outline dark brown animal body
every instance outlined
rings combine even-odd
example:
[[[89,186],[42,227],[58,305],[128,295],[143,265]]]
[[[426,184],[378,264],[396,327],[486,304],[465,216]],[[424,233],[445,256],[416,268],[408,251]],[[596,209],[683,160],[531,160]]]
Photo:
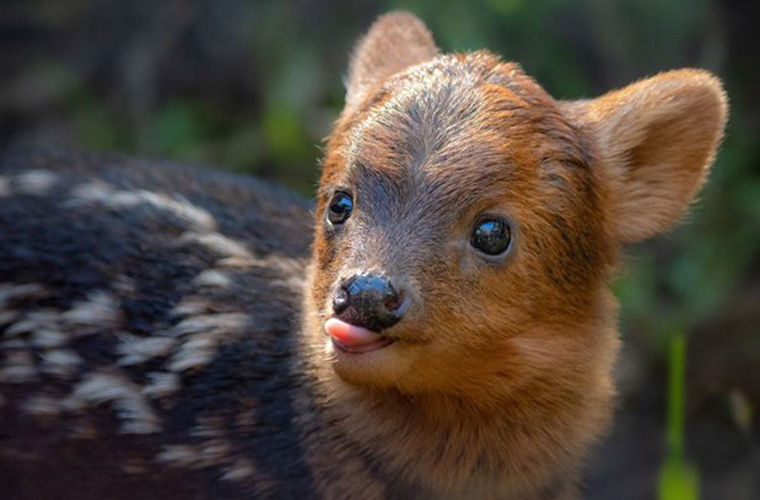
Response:
[[[358,46],[351,62],[346,107],[329,139],[315,213],[297,197],[254,181],[179,167],[102,156],[37,153],[4,155],[0,172],[0,487],[10,498],[252,497],[573,499],[583,458],[609,422],[613,395],[611,373],[617,350],[616,303],[608,289],[621,245],[660,233],[681,216],[704,180],[722,133],[727,105],[718,80],[699,69],[668,72],[590,101],[557,102],[516,66],[486,52],[440,55],[424,25],[406,13],[381,17]]]

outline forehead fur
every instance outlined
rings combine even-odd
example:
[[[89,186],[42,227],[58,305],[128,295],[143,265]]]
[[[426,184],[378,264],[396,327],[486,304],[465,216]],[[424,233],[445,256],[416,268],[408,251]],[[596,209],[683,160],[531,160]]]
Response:
[[[443,203],[467,204],[504,191],[500,183],[515,181],[516,169],[534,169],[555,160],[562,164],[587,163],[574,130],[566,123],[552,98],[514,63],[506,63],[485,50],[473,53],[445,55],[407,69],[370,88],[359,105],[341,120],[329,145],[323,184],[359,184],[365,187],[371,179],[406,192],[410,184],[423,185],[435,191],[433,197]]]

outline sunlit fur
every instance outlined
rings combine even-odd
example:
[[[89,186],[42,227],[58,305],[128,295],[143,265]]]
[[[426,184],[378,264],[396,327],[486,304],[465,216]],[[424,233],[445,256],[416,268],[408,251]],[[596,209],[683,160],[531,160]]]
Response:
[[[422,23],[406,13],[382,16],[359,45],[352,61],[348,104],[328,141],[318,199],[314,254],[305,309],[308,352],[327,394],[325,402],[358,445],[381,457],[388,470],[428,486],[439,495],[489,494],[535,498],[552,485],[562,484],[548,499],[572,494],[573,479],[584,454],[609,423],[613,394],[611,374],[618,346],[616,304],[608,289],[621,243],[636,240],[666,229],[681,216],[706,176],[725,123],[726,102],[718,80],[701,70],[685,70],[662,74],[596,100],[573,103],[555,101],[519,68],[486,51],[439,56]],[[322,331],[321,323],[331,315],[331,297],[340,279],[365,270],[384,274],[407,289],[414,302],[402,321],[384,333],[397,341],[383,350],[357,356],[336,352]],[[487,261],[468,244],[475,219],[483,213],[503,215],[513,222],[514,243],[508,257],[495,262]],[[336,189],[351,191],[356,201],[353,215],[340,229],[330,228],[324,221],[325,204]]]

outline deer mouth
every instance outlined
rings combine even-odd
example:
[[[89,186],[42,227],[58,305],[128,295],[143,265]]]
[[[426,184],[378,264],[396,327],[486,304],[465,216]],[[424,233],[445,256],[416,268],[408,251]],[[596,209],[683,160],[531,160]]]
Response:
[[[333,344],[340,351],[353,354],[359,354],[378,350],[388,346],[395,341],[391,338],[381,334],[359,326],[351,324],[334,317],[331,317],[325,322],[324,327],[325,333],[330,337]]]

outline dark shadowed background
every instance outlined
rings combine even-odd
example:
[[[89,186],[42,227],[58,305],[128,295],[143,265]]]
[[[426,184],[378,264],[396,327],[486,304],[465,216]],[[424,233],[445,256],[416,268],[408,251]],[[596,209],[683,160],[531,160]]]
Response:
[[[687,222],[668,235],[632,248],[615,290],[622,301],[622,330],[626,344],[619,366],[621,397],[613,434],[591,459],[585,483],[587,499],[655,499],[659,474],[665,456],[666,387],[669,339],[678,332],[687,333],[686,457],[697,469],[702,498],[742,500],[760,499],[760,187],[760,55],[760,5],[756,2],[697,0],[550,0],[422,1],[308,0],[288,1],[206,0],[170,1],[114,0],[1,0],[0,5],[0,147],[39,143],[207,164],[266,177],[310,196],[317,178],[321,139],[328,134],[343,102],[342,80],[350,47],[378,13],[400,7],[417,13],[430,27],[444,51],[488,48],[521,65],[557,98],[589,97],[661,70],[686,66],[706,67],[724,79],[732,107],[727,134],[708,185]]]

